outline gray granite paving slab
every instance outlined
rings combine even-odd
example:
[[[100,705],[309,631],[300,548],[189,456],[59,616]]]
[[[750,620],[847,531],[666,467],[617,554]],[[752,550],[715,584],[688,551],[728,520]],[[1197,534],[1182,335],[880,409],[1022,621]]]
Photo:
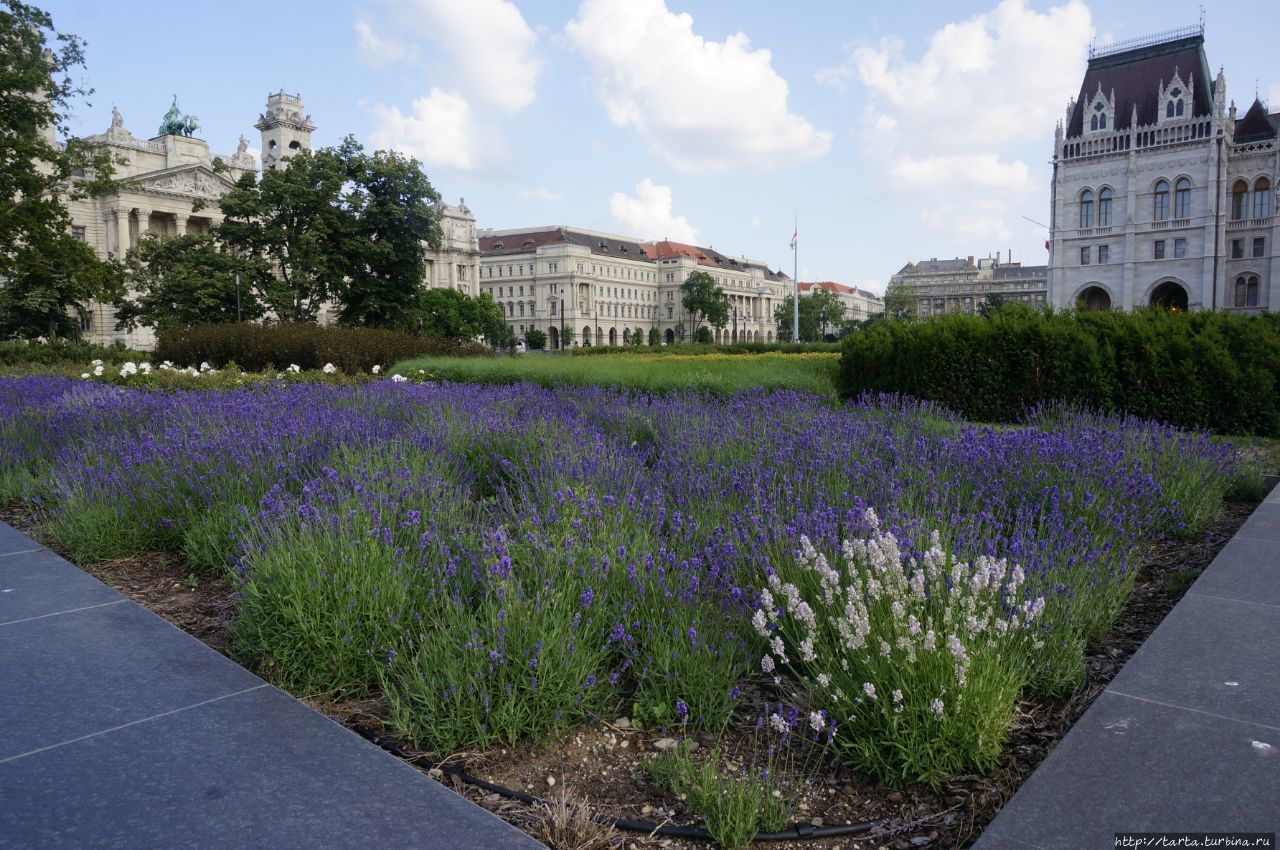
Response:
[[[1280,605],[1280,542],[1239,537],[1234,537],[1221,551],[1213,562],[1189,589],[1188,594],[1194,596],[1207,596]]]
[[[1108,691],[1143,698],[1280,729],[1280,607],[1200,596],[1185,596],[1110,683]],[[1280,784],[1276,785],[1278,805],[1280,802]]]
[[[1280,547],[1280,501],[1272,501],[1270,499],[1257,507],[1246,522],[1237,533],[1236,537],[1270,541]]]
[[[0,704],[0,759],[54,744],[256,686],[260,679],[136,604],[126,600],[115,604],[0,626],[0,682],[4,683]]]
[[[1114,833],[1124,831],[1275,831],[1280,818],[1280,731],[1104,692],[1025,783],[974,847],[983,849],[1037,847],[1046,850],[1076,850],[1114,847]]]
[[[47,848],[75,847],[474,848],[523,850],[543,845],[273,688],[263,688],[0,765],[0,847]]]
[[[120,600],[124,597],[47,549],[34,552],[0,557],[0,630],[13,622]]]
[[[27,551],[34,548],[40,548],[40,544],[33,541],[10,526],[4,523],[0,523],[0,556],[22,551]]]

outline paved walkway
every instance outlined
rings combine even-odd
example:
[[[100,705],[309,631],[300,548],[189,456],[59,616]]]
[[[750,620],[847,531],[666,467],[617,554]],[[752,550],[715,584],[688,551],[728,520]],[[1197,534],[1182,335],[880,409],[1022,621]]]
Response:
[[[219,847],[538,848],[542,845],[265,682],[7,526],[0,523],[0,847]]]
[[[1113,847],[1116,832],[1274,832],[1280,829],[1280,486],[1257,510],[987,829],[976,848],[1036,848],[1047,850]]]

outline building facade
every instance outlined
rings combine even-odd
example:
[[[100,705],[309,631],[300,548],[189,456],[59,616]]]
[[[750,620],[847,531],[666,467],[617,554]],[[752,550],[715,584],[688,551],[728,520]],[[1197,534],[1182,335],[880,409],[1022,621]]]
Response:
[[[993,296],[1004,302],[1020,302],[1035,307],[1045,306],[1048,298],[1048,266],[1026,266],[1011,261],[1003,262],[997,257],[975,259],[970,257],[941,260],[935,259],[908,263],[891,277],[887,292],[907,296],[913,304],[916,316],[922,318],[950,313],[974,313]]]
[[[480,239],[480,274],[478,291],[490,295],[502,310],[515,337],[522,340],[532,329],[546,332],[550,349],[583,345],[630,345],[638,333],[641,344],[648,344],[651,329],[657,329],[659,341],[670,344],[691,338],[694,319],[683,310],[680,286],[694,270],[708,272],[730,299],[730,321],[724,329],[711,328],[715,342],[775,340],[774,308],[791,290],[791,279],[758,261],[725,255],[710,249],[670,241],[650,242],[595,231],[561,226],[481,232]]]
[[[205,140],[179,134],[164,134],[143,140],[125,128],[120,112],[113,110],[112,125],[103,133],[85,139],[113,154],[120,187],[116,193],[68,201],[73,236],[90,244],[100,257],[122,257],[146,232],[166,236],[204,233],[222,221],[218,202],[243,174],[256,171],[256,162],[243,135],[235,152],[224,156],[214,154]],[[428,252],[425,287],[452,287],[474,296],[477,292],[480,253],[474,217],[463,201],[456,206],[440,203],[442,241],[438,249]],[[255,125],[260,134],[263,168],[285,167],[290,156],[311,149],[311,133],[316,130],[299,94],[269,93],[266,106]],[[116,329],[115,309],[109,304],[92,303],[82,329],[85,340],[106,345],[119,340],[132,348],[149,349],[156,340],[150,328],[141,327],[130,332]],[[336,312],[327,304],[317,317],[321,323],[329,323]]]
[[[1242,117],[1229,101],[1223,70],[1212,76],[1204,51],[1203,25],[1093,51],[1077,98],[1071,100],[1056,131],[1051,221],[1050,301],[1059,307],[1132,309],[1152,305],[1175,309],[1220,309],[1251,313],[1280,307],[1280,292],[1273,291],[1273,282],[1280,281],[1280,220],[1275,214],[1280,155],[1277,139],[1280,118],[1256,99]]]
[[[845,321],[863,321],[884,313],[884,303],[881,297],[859,288],[828,281],[820,282],[800,282],[799,289],[801,296],[810,295],[820,290],[833,293],[840,301],[844,310],[843,317]]]

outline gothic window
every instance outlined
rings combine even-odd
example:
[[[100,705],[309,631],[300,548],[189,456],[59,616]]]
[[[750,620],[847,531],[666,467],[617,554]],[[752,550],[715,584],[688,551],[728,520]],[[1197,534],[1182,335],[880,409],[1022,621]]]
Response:
[[[1155,186],[1154,201],[1154,221],[1164,221],[1168,219],[1169,215],[1169,186],[1168,182],[1164,180],[1159,180]]]
[[[1265,177],[1260,177],[1254,185],[1253,219],[1268,218],[1271,214],[1271,188],[1269,180]]]
[[[1178,88],[1174,88],[1168,94],[1168,99],[1166,103],[1166,118],[1183,117],[1185,107],[1184,105],[1183,92]]]
[[[1099,102],[1094,105],[1090,123],[1091,130],[1105,130],[1107,127],[1107,116],[1103,102]]]
[[[1232,220],[1241,220],[1247,217],[1248,211],[1248,184],[1243,180],[1239,180],[1232,186],[1232,195],[1231,216]]]
[[[1258,277],[1250,275],[1237,277],[1235,284],[1235,307],[1258,307]]]
[[[1113,195],[1113,191],[1110,187],[1105,187],[1099,191],[1098,204],[1098,226],[1105,227],[1111,225],[1111,212]]]
[[[1094,195],[1093,190],[1087,189],[1081,194],[1080,203],[1080,227],[1083,229],[1093,227],[1093,217]]]
[[[1175,209],[1174,218],[1179,219],[1184,219],[1189,218],[1190,210],[1191,181],[1184,177],[1177,180],[1175,186]]]

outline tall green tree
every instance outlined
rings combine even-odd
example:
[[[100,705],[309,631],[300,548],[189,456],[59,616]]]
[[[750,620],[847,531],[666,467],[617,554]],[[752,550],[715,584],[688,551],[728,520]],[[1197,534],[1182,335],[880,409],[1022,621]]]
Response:
[[[820,288],[810,294],[799,298],[799,340],[805,342],[816,342],[822,340],[825,332],[841,329],[843,320],[843,306],[838,296],[824,289]],[[793,295],[788,295],[775,308],[775,319],[778,326],[778,339],[791,339],[791,327],[793,316]]]
[[[432,288],[421,293],[417,314],[420,318],[419,329],[429,335],[460,339],[473,339],[481,336],[492,345],[499,345],[510,341],[512,335],[500,308],[486,292],[474,297],[450,288]]]
[[[344,200],[353,218],[351,237],[346,249],[349,266],[346,279],[335,294],[340,309],[339,320],[343,324],[411,329],[416,320],[415,312],[425,276],[427,250],[438,248],[442,237],[438,207],[441,199],[417,161],[386,150],[364,155],[357,146],[346,155],[350,184]]]
[[[729,298],[717,284],[713,276],[706,272],[696,271],[689,275],[681,285],[683,307],[693,318],[692,332],[696,341],[700,325],[704,322],[722,330],[729,321]]]
[[[92,93],[72,80],[73,69],[83,65],[83,42],[75,36],[57,32],[49,15],[38,8],[13,0],[0,3],[0,282],[0,336],[78,336],[90,300],[108,300],[120,290],[122,278],[118,263],[99,260],[89,246],[73,237],[65,200],[111,189],[112,164],[108,155],[72,138],[63,147],[56,144],[56,134],[68,135],[67,121],[73,100]]]
[[[884,317],[890,321],[914,321],[917,317],[917,309],[916,298],[901,286],[890,285],[886,291],[883,301],[885,308]]]
[[[264,295],[271,287],[272,277],[264,261],[234,256],[221,248],[211,235],[188,235],[166,238],[148,232],[126,256],[125,267],[130,290],[116,301],[118,327],[129,330],[141,325],[160,330],[182,325],[224,323],[259,319],[265,314]]]

